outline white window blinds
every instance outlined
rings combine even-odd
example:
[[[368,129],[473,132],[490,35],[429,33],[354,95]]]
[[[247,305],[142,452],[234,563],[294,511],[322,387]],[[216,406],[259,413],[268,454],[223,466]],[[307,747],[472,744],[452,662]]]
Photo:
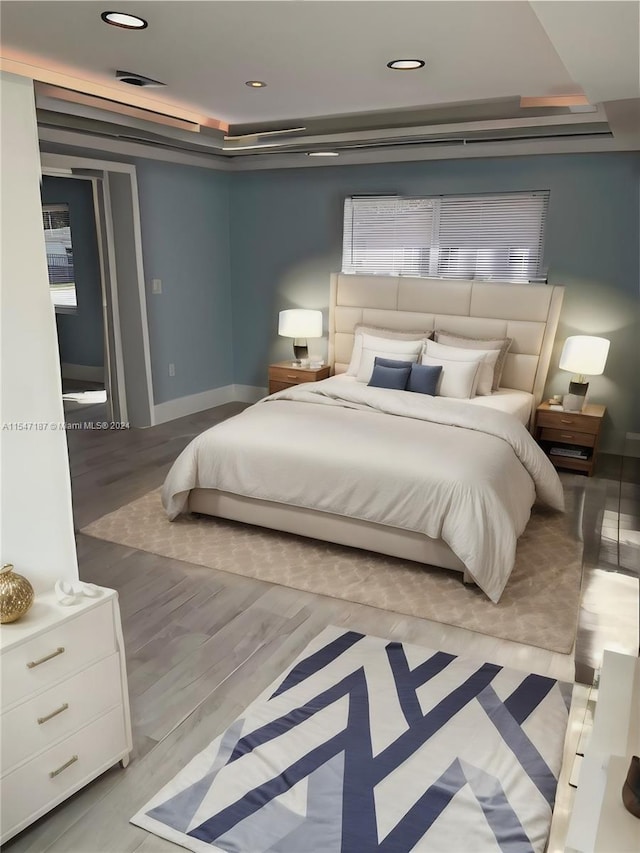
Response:
[[[345,200],[343,244],[343,272],[354,273],[530,281],[543,279],[543,250],[544,230],[549,192],[536,192],[461,197],[406,198],[396,197],[352,197]]]
[[[375,274],[400,274],[421,276],[426,263],[428,267],[433,227],[433,203],[431,199],[388,197],[356,197],[345,199],[343,254],[343,271],[352,273],[371,272]]]

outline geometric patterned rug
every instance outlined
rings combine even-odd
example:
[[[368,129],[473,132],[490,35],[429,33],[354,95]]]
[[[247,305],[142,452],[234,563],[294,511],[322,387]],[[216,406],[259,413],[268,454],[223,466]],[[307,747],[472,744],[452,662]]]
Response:
[[[276,584],[456,626],[496,637],[568,654],[573,646],[579,609],[582,545],[567,529],[570,515],[534,507],[527,529],[518,541],[515,567],[497,606],[476,586],[463,584],[459,573],[375,553],[207,516],[188,515],[169,522],[160,502],[160,490],[156,490],[86,526],[82,533],[156,554]]]
[[[133,823],[193,851],[248,853],[403,853],[410,851],[477,851],[503,853],[543,852],[547,839],[561,762],[572,687],[553,679],[332,627],[322,632],[269,688],[132,818]]]

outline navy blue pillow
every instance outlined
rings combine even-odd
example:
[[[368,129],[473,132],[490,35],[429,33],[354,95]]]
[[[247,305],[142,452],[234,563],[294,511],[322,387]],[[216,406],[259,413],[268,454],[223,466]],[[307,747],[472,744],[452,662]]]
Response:
[[[380,366],[384,367],[397,369],[404,368],[410,368],[413,363],[412,361],[397,360],[381,357],[375,357],[374,366]]]
[[[400,390],[404,390],[411,371],[411,366],[399,368],[375,364],[370,381],[368,385],[374,387]]]
[[[428,365],[412,364],[406,387],[407,391],[415,392],[429,395],[436,396],[436,390],[442,369],[442,365]]]

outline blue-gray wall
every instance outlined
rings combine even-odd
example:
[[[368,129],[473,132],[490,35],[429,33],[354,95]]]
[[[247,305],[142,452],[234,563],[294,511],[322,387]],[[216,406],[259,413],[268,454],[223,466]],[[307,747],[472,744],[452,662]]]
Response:
[[[265,387],[267,363],[290,355],[290,341],[277,337],[277,312],[288,307],[320,308],[327,314],[330,273],[340,269],[344,196],[357,193],[454,194],[549,189],[550,199],[545,258],[551,283],[566,285],[563,312],[546,393],[564,393],[570,376],[556,368],[562,343],[570,333],[600,334],[611,339],[611,350],[604,376],[591,378],[591,399],[608,405],[603,447],[619,453],[625,431],[640,431],[640,383],[639,212],[640,157],[637,153],[561,155],[310,168],[229,173],[142,159],[134,160],[138,177],[154,394],[156,404],[234,383]],[[326,339],[311,342],[312,354],[326,355]],[[163,295],[149,293],[152,278],[163,279]],[[176,364],[176,377],[168,377],[168,363]],[[96,155],[103,159],[128,159],[113,155]]]
[[[235,383],[264,386],[268,361],[288,357],[290,342],[277,337],[277,311],[289,307],[321,308],[326,312],[329,299],[329,275],[341,267],[342,209],[345,196],[361,193],[442,194],[551,190],[544,259],[549,268],[549,282],[566,286],[562,317],[546,393],[565,392],[570,375],[557,369],[560,348],[567,335],[579,333],[601,335],[611,339],[611,350],[604,376],[591,378],[591,399],[608,405],[605,433],[605,449],[620,452],[625,431],[640,429],[639,298],[639,208],[640,156],[631,154],[561,155],[278,170],[231,175],[231,217],[232,301]]]
[[[141,218],[143,259],[145,275],[154,398],[156,404],[231,384],[233,380],[229,219],[229,175],[221,172],[148,160],[136,160]],[[151,279],[162,279],[162,295],[151,294]],[[172,362],[175,366],[176,376],[169,377],[168,366]]]
[[[41,192],[43,204],[65,203],[69,205],[69,214],[74,262],[77,308],[76,314],[55,312],[61,362],[92,367],[102,367],[104,363],[104,353],[102,295],[92,184],[90,180],[43,176]]]

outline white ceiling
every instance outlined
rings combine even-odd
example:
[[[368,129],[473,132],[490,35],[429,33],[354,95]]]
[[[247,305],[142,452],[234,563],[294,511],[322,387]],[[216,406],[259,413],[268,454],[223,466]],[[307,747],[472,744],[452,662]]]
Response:
[[[638,49],[639,2],[508,2],[456,2],[389,2],[373,0],[321,2],[233,0],[210,2],[140,0],[51,2],[4,0],[0,3],[2,53],[96,82],[124,88],[113,80],[115,69],[134,71],[169,84],[166,89],[144,89],[145,97],[197,109],[229,123],[248,123],[491,100],[513,96],[586,93],[594,103],[640,97]],[[99,13],[111,8],[140,15],[150,22],[144,31],[129,31],[105,25]],[[425,58],[427,68],[414,72],[394,72],[386,68],[387,61],[400,57]],[[248,79],[266,80],[268,88],[253,91],[243,84]]]

